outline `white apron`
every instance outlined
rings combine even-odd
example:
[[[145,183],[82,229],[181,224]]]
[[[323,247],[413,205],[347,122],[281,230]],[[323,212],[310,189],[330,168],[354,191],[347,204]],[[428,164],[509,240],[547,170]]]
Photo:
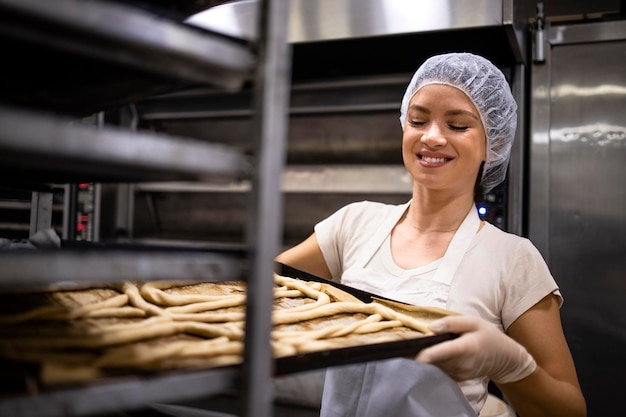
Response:
[[[333,368],[327,371],[321,408],[320,417],[381,417],[385,416],[404,417],[477,417],[457,384],[437,367],[419,363],[412,359],[398,358]],[[452,239],[432,280],[421,279],[416,281],[415,290],[402,299],[417,305],[426,305],[446,308],[452,279],[480,224],[476,208],[474,204]],[[387,288],[383,288],[384,280],[375,272],[364,268],[408,208],[409,203],[397,207],[396,211],[383,222],[359,257],[357,263],[342,274],[342,283],[387,297],[394,298]]]

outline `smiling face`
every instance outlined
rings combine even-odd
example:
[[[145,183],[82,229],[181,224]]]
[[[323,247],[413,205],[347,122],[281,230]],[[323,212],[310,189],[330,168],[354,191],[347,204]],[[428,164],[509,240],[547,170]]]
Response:
[[[481,163],[486,159],[486,136],[478,111],[470,99],[461,91],[451,86],[438,84],[431,84],[423,87],[412,97],[408,109],[404,128],[402,148],[404,165],[415,181],[416,185],[435,190],[449,190],[455,193],[473,193],[475,183]]]

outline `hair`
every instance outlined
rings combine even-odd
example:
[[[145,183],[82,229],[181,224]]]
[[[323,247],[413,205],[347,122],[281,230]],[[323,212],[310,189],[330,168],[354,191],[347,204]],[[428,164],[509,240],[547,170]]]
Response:
[[[483,200],[484,197],[486,193],[486,191],[482,185],[483,172],[485,164],[485,161],[482,161],[479,169],[475,183],[474,190],[474,202],[477,203]]]

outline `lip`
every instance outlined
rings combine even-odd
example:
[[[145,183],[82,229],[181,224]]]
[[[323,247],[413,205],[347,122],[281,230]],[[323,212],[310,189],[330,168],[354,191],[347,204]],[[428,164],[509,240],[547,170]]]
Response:
[[[431,168],[440,167],[445,165],[454,159],[454,158],[449,155],[441,153],[435,152],[425,151],[421,151],[416,154],[417,159],[422,166]]]

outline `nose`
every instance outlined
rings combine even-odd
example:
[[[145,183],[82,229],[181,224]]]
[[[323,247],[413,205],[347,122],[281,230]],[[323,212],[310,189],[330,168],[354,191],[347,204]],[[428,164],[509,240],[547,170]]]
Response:
[[[442,128],[440,127],[438,123],[432,122],[427,125],[423,131],[420,141],[428,147],[431,148],[439,148],[447,146],[447,138],[446,138]]]

